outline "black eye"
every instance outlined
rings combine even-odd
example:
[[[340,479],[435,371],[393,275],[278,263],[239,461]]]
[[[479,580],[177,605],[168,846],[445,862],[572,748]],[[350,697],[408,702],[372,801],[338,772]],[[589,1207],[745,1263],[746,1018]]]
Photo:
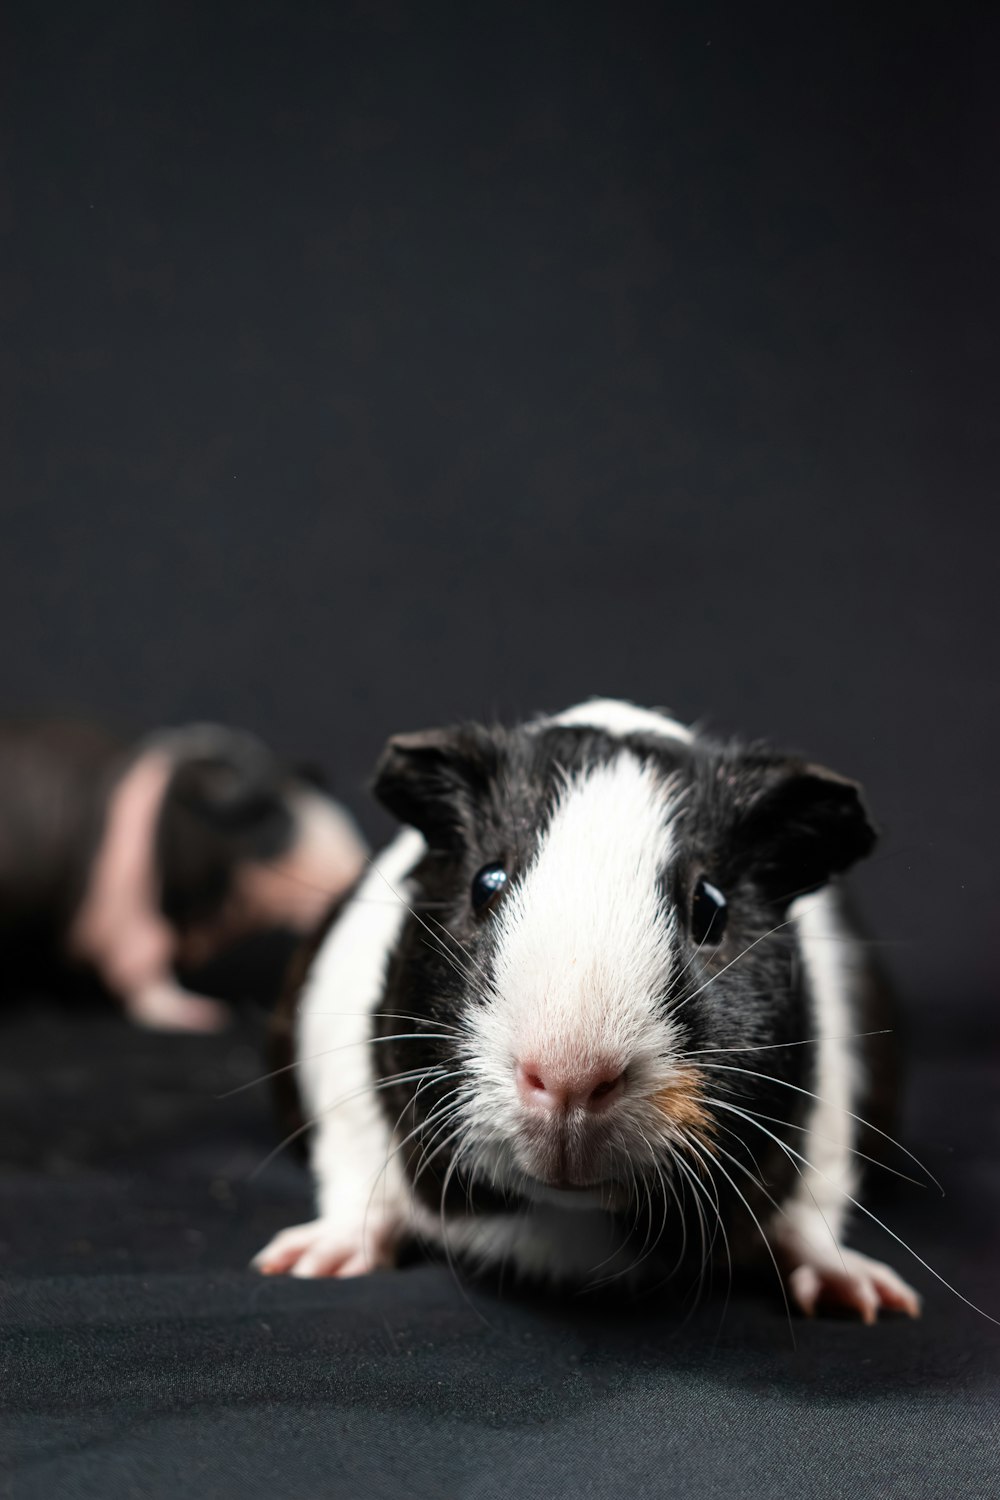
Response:
[[[704,877],[700,877],[694,887],[691,909],[691,936],[698,945],[720,943],[725,930],[727,917],[727,901],[721,892]]]
[[[474,877],[471,888],[471,899],[474,912],[479,915],[488,910],[496,901],[508,884],[508,875],[502,864],[495,863],[483,867]]]

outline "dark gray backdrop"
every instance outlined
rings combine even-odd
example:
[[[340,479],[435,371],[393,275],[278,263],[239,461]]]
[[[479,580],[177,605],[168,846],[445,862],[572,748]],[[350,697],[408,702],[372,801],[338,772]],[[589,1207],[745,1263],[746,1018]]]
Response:
[[[997,183],[996,20],[989,7],[878,7],[321,3],[317,0],[199,4],[98,1],[14,7],[6,22],[6,198],[2,217],[4,426],[0,697],[4,711],[75,706],[136,725],[208,715],[246,723],[290,750],[321,756],[375,835],[385,830],[364,799],[363,779],[385,733],[455,716],[553,709],[592,692],[627,696],[796,745],[865,781],[890,836],[864,880],[871,915],[924,1022],[943,1041],[958,1009],[987,1023],[996,956]]]
[[[210,714],[254,726],[287,750],[323,758],[374,836],[387,827],[365,800],[364,777],[385,733],[459,715],[555,708],[591,692],[621,694],[797,745],[866,781],[889,836],[861,882],[920,1029],[902,1138],[948,1186],[946,1201],[878,1172],[870,1190],[889,1235],[857,1214],[851,1242],[898,1265],[927,1298],[922,1321],[796,1321],[795,1344],[772,1285],[740,1284],[728,1305],[608,1307],[460,1293],[440,1266],[332,1285],[254,1278],[241,1268],[276,1229],[310,1214],[306,1180],[276,1141],[263,1091],[230,1092],[262,1067],[245,1023],[217,1039],[153,1036],[82,1008],[12,1007],[0,1037],[0,1491],[18,1498],[199,1494],[240,1497],[739,1495],[976,1500],[997,1490],[997,1330],[957,1296],[997,1313],[995,640],[997,423],[997,7],[941,6],[397,3],[390,0],[23,0],[0,21],[0,183],[0,429],[0,712],[73,706],[137,726]]]

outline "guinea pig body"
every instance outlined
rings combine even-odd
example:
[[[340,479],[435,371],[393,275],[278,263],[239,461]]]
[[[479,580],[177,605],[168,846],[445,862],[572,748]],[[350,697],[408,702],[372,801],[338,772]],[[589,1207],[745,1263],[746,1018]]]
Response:
[[[376,794],[408,826],[377,859],[320,944],[303,987],[294,1035],[303,1114],[310,1123],[318,1218],[282,1233],[256,1259],[262,1271],[347,1276],[390,1262],[400,1241],[414,1234],[473,1265],[576,1286],[617,1278],[656,1281],[715,1263],[771,1260],[803,1310],[839,1300],[872,1322],[881,1306],[917,1314],[918,1297],[892,1270],[843,1246],[845,1219],[859,1192],[859,1138],[877,1064],[867,1045],[874,977],[844,911],[836,876],[871,850],[875,836],[856,786],[824,770],[761,748],[719,744],[658,713],[601,700],[510,730],[466,727],[392,739],[377,770]]]
[[[351,821],[337,804],[281,764],[257,738],[227,727],[203,724],[161,731],[131,746],[88,724],[51,720],[0,726],[0,925],[8,967],[36,972],[43,964],[92,968],[134,1019],[154,1026],[206,1029],[222,1023],[226,1013],[218,1003],[183,991],[173,976],[174,964],[196,966],[250,932],[282,927],[305,933],[321,918],[330,896],[353,882],[364,859],[364,847]]]

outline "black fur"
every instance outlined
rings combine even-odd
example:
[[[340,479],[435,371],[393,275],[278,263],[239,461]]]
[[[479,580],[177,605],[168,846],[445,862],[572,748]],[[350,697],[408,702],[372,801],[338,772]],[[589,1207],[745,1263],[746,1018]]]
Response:
[[[491,918],[475,916],[469,894],[474,875],[485,863],[504,862],[514,884],[532,857],[564,776],[630,751],[683,788],[679,838],[682,854],[663,875],[669,897],[681,912],[683,932],[695,880],[704,873],[728,898],[728,923],[720,946],[698,949],[685,934],[680,959],[687,969],[682,986],[662,1003],[683,1008],[690,1051],[796,1043],[812,1034],[793,934],[783,923],[794,896],[815,890],[870,850],[876,835],[856,785],[802,761],[756,747],[635,735],[624,739],[586,728],[490,729],[466,726],[391,740],[376,770],[375,792],[386,807],[424,833],[430,848],[413,875],[418,894],[392,958],[376,1030],[384,1038],[399,1028],[392,1012],[423,1018],[429,1032],[456,1022],[477,1000],[476,988],[458,970],[471,966],[491,974],[494,957]],[[769,1075],[773,1081],[720,1072],[709,1075],[708,1092],[786,1123],[770,1127],[795,1150],[807,1100],[781,1084],[813,1087],[813,1048],[780,1045],[766,1052],[724,1053],[721,1061]],[[716,1142],[738,1163],[760,1177],[778,1203],[791,1187],[795,1169],[781,1150],[735,1116],[715,1111]],[[740,1193],[761,1217],[774,1211],[740,1166],[724,1160],[739,1193],[720,1170],[713,1172],[734,1252],[755,1233]],[[455,1081],[413,1089],[389,1087],[379,1095],[390,1125],[406,1132],[424,1120]],[[387,1041],[378,1049],[380,1076],[437,1063],[455,1066],[450,1044],[429,1038],[425,1041]],[[454,1172],[445,1209],[454,1213],[499,1207],[496,1194]],[[428,1206],[438,1208],[452,1153],[445,1147],[419,1177],[416,1188]],[[425,1147],[419,1132],[409,1149],[407,1168],[413,1178]],[[601,870],[580,871],[580,879],[601,880]]]

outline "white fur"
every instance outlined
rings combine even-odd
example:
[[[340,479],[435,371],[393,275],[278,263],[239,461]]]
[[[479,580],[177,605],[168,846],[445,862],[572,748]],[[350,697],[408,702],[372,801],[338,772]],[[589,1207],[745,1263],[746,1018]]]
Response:
[[[390,1131],[373,1084],[372,1015],[381,1001],[387,960],[406,918],[406,878],[424,851],[424,841],[419,833],[406,829],[378,856],[355,896],[320,949],[310,971],[300,1006],[296,1054],[301,1063],[300,1085],[305,1115],[316,1122],[310,1155],[317,1184],[319,1217],[352,1224],[367,1213],[374,1187],[389,1155]],[[397,1203],[402,1197],[402,1174],[393,1160],[384,1173],[384,1197]],[[402,1032],[416,1029],[402,1018],[393,1028]]]
[[[541,721],[540,728],[552,725],[598,729],[618,737],[634,734],[644,734],[679,740],[690,744],[694,738],[692,730],[664,713],[639,707],[622,700],[602,699],[595,698],[576,705],[555,716]]]
[[[473,1136],[496,1147],[499,1168],[505,1165],[505,1144],[517,1140],[523,1115],[515,1084],[516,1063],[571,1077],[596,1069],[628,1073],[627,1094],[616,1109],[616,1125],[622,1132],[662,1126],[662,1119],[649,1105],[649,1097],[670,1080],[670,1060],[680,1052],[681,1031],[659,1005],[674,976],[676,919],[661,894],[660,879],[671,857],[677,803],[672,784],[625,750],[610,763],[592,767],[568,780],[530,864],[498,909],[492,998],[470,1014],[467,1065],[473,1085],[466,1113]]]
[[[918,1294],[891,1268],[843,1245],[844,1228],[852,1198],[857,1199],[859,1172],[853,1150],[859,1127],[855,1117],[862,1068],[850,1037],[856,1032],[858,1019],[853,1002],[862,955],[842,919],[834,890],[828,888],[795,902],[790,911],[796,924],[812,1008],[811,1031],[819,1041],[813,1101],[799,1152],[800,1177],[767,1231],[786,1272],[789,1295],[809,1315],[822,1300],[838,1303],[856,1311],[865,1323],[875,1323],[881,1307],[919,1317],[921,1304]]]
[[[857,1195],[858,1174],[852,1152],[857,1134],[856,1112],[860,1065],[850,1037],[858,1029],[852,1001],[857,954],[840,917],[834,893],[828,888],[798,899],[789,910],[797,932],[811,1007],[810,1036],[818,1037],[814,1091],[817,1096],[806,1116],[807,1133],[797,1148],[813,1164],[810,1168],[799,1162],[802,1172],[784,1206],[786,1223],[807,1238],[821,1237],[829,1247],[832,1235],[840,1239],[848,1205],[845,1194]]]
[[[516,1056],[568,1067],[607,1060],[624,1066],[649,1030],[650,1012],[671,977],[670,919],[659,894],[659,880],[671,856],[674,803],[665,781],[626,752],[607,765],[594,766],[567,782],[532,862],[499,910],[494,985],[499,997],[490,1015],[501,1022]]]

